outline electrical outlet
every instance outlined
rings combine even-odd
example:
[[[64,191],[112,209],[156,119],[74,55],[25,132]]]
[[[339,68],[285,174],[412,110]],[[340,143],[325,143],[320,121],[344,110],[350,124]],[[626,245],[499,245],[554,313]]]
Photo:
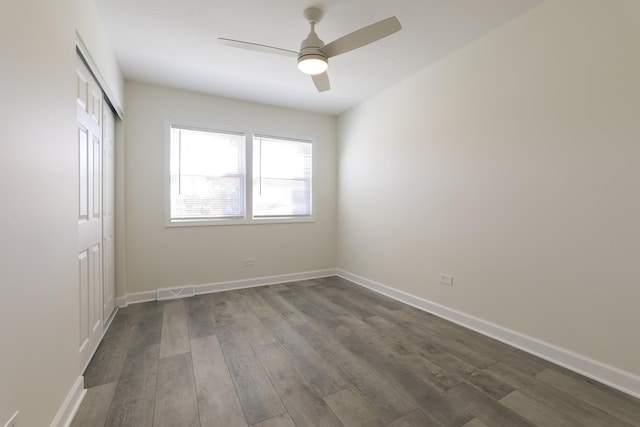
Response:
[[[246,258],[245,260],[244,258],[243,265],[245,267],[251,267],[255,266],[255,259],[253,258]]]
[[[440,283],[444,285],[451,286],[453,286],[453,277],[454,276],[441,273],[440,276]]]
[[[14,415],[11,418],[5,425],[5,427],[17,427],[19,426],[18,421],[19,411],[16,411]]]

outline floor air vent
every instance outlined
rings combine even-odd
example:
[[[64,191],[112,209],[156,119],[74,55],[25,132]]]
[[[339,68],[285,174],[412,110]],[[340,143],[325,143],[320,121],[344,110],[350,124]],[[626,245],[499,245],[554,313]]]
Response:
[[[194,286],[190,286],[186,287],[179,288],[161,289],[157,290],[157,301],[176,299],[190,297],[194,296]]]

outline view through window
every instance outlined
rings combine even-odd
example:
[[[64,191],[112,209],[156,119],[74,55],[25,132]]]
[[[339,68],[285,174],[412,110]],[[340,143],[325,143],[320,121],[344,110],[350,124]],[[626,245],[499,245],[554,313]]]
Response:
[[[268,136],[188,128],[171,125],[169,139],[169,223],[211,222],[216,223],[273,219],[310,219],[312,214],[312,143],[308,141]],[[250,171],[246,165],[253,165]]]

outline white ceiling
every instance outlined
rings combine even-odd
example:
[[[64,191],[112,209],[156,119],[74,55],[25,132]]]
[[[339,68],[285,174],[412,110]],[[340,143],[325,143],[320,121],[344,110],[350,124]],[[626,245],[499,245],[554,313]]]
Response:
[[[339,114],[386,88],[420,70],[539,4],[541,0],[207,0],[94,0],[125,78],[143,81],[210,94],[328,114]],[[264,44],[296,51],[310,29],[302,16],[303,9],[310,6],[320,7],[325,16],[315,29],[325,44],[362,27],[390,16],[397,16],[403,27],[400,32],[365,47],[330,59],[329,72],[332,88],[330,92],[318,93],[309,77],[297,70],[295,58],[228,47],[217,43],[218,36]]]

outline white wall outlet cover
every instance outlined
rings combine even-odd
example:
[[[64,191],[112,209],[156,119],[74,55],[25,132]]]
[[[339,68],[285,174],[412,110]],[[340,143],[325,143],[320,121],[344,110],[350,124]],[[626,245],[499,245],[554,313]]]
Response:
[[[445,285],[452,286],[453,286],[453,277],[452,275],[442,274],[441,272],[440,277],[440,283]]]

